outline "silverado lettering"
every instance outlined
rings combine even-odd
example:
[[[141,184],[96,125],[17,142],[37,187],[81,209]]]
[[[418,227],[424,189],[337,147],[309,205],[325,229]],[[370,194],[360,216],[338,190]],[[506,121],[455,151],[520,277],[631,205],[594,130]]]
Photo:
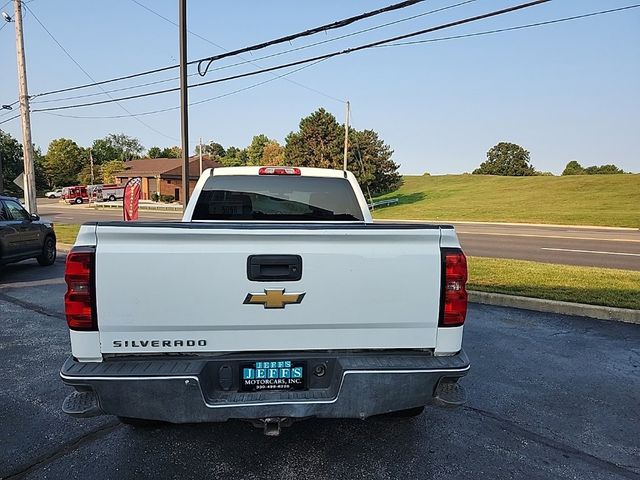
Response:
[[[120,348],[127,347],[138,348],[151,347],[155,348],[164,347],[180,347],[184,346],[191,347],[195,346],[204,347],[208,344],[205,339],[196,340],[190,339],[188,340],[118,340],[114,340],[112,343],[114,348]]]

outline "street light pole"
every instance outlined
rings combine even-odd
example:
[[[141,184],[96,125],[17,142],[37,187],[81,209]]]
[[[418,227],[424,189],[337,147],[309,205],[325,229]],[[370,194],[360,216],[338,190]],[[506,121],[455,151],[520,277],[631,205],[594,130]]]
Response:
[[[33,146],[31,132],[30,116],[25,57],[23,33],[21,0],[14,0],[14,17],[16,33],[16,45],[19,91],[19,98],[22,122],[23,144],[24,174],[25,178],[24,185],[25,206],[28,212],[36,214],[37,210],[35,186],[35,179],[33,157]]]
[[[183,165],[182,179],[183,203],[183,211],[185,210],[189,199],[189,152],[188,129],[188,101],[187,78],[187,33],[186,0],[179,0],[179,10],[180,66],[180,96],[181,118],[182,161]]]

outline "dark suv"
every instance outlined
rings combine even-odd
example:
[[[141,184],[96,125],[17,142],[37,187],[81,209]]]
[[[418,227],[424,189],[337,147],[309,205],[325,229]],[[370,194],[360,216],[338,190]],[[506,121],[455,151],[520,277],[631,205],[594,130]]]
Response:
[[[56,258],[56,239],[52,224],[41,221],[38,215],[28,213],[16,198],[0,196],[0,265],[16,262],[31,258],[36,258],[39,264],[43,266],[53,265]]]

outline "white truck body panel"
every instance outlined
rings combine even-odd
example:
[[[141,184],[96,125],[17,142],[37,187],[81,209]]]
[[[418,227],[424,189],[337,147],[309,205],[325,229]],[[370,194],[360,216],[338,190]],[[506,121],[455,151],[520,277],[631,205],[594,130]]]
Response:
[[[97,226],[96,274],[97,314],[102,353],[207,352],[298,350],[436,348],[440,295],[440,228],[404,229],[264,229],[254,230],[211,228],[202,228]],[[247,279],[247,257],[251,254],[295,254],[303,257],[303,277],[297,282],[252,282]],[[266,309],[261,305],[242,304],[247,293],[261,293],[268,288],[285,288],[287,292],[302,292],[306,294],[302,302],[282,309]],[[173,340],[196,340],[195,346],[175,346]],[[152,345],[150,340],[171,340],[171,346]],[[206,345],[198,345],[198,340],[206,340]]]

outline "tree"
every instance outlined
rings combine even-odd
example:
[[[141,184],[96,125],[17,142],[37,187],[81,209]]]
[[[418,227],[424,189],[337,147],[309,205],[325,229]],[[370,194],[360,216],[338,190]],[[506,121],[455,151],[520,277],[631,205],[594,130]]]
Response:
[[[147,156],[150,158],[161,158],[162,156],[162,150],[160,147],[154,146],[148,149]]]
[[[608,174],[622,174],[626,173],[623,170],[612,164],[605,164],[607,165],[595,166],[590,166],[585,169],[585,173],[589,175]]]
[[[9,194],[16,195],[22,191],[12,182],[23,170],[23,154],[22,145],[14,138],[9,134],[0,129],[0,155],[2,163],[3,185],[5,192]]]
[[[284,156],[284,149],[278,142],[274,140],[270,140],[264,147],[262,153],[262,157],[260,165],[270,165],[274,166],[279,165],[285,165]]]
[[[91,168],[90,164],[86,164],[80,171],[78,175],[78,183],[84,185],[95,184],[99,184],[103,183],[102,169],[101,165],[94,165],[93,170],[93,180],[91,174]]]
[[[284,153],[284,159],[286,164],[298,166],[308,166],[324,168],[340,168],[342,156],[342,146],[344,139],[344,130],[340,136],[341,128],[334,116],[322,108],[315,112],[300,121],[298,132],[291,132],[286,138],[286,143]]]
[[[34,166],[36,189],[38,191],[42,191],[52,187],[52,185],[49,185],[46,178],[44,166],[44,156],[43,156],[40,148],[33,145],[33,154]]]
[[[284,152],[284,164],[289,165],[339,169],[343,168],[344,139],[345,131],[343,126],[338,123],[335,117],[322,108],[301,120],[299,131],[290,133],[287,137]],[[354,173],[363,189],[370,191],[373,196],[398,188],[402,181],[397,171],[399,167],[391,158],[393,152],[390,147],[383,142],[374,130],[357,131],[349,130],[348,169]]]
[[[76,184],[78,175],[88,160],[88,151],[78,145],[72,140],[64,138],[51,140],[43,162],[44,170],[49,185],[56,186],[67,186]]]
[[[251,143],[247,148],[247,154],[250,165],[262,165],[263,152],[265,147],[271,140],[264,134],[260,134],[254,136]]]
[[[242,166],[247,164],[248,160],[246,149],[242,149],[232,146],[231,146],[226,149],[225,156],[216,159],[224,166]]]
[[[570,175],[584,175],[585,173],[585,169],[575,160],[571,160],[573,161],[568,162],[564,169],[562,173],[563,176]]]
[[[149,148],[147,155],[150,158],[181,158],[181,148],[177,146],[162,148],[156,146]]]
[[[0,192],[0,194],[4,193],[17,196],[23,195],[23,191],[12,181],[24,171],[23,154],[22,145],[8,133],[0,130],[0,159],[2,166],[3,186],[5,192]],[[36,190],[41,191],[49,187],[44,171],[43,164],[43,157],[39,148],[34,145],[33,151],[34,166],[36,185]]]
[[[126,171],[126,165],[124,161],[118,160],[112,160],[105,163],[101,166],[103,181],[106,183],[114,183],[115,179],[114,174],[120,172]]]
[[[141,143],[137,138],[131,137],[124,134],[110,134],[102,139],[95,140],[91,148],[94,161],[99,164],[112,160],[120,160],[125,161],[140,157],[143,153],[145,149]]]
[[[210,156],[210,158],[215,159],[224,157],[226,153],[224,148],[221,144],[211,141],[210,143],[203,145],[203,154],[206,154]],[[199,151],[196,152],[199,153]]]
[[[481,163],[480,167],[472,172],[473,174],[488,175],[517,176],[524,176],[535,175],[535,169],[530,163],[530,155],[528,151],[516,144],[505,142],[500,142],[489,150],[486,155],[488,160]]]
[[[354,130],[349,133],[348,169],[358,178],[360,185],[372,195],[375,196],[395,190],[402,184],[402,178],[397,172],[399,166],[391,158],[394,151],[378,137],[377,131],[369,130],[358,131]]]

